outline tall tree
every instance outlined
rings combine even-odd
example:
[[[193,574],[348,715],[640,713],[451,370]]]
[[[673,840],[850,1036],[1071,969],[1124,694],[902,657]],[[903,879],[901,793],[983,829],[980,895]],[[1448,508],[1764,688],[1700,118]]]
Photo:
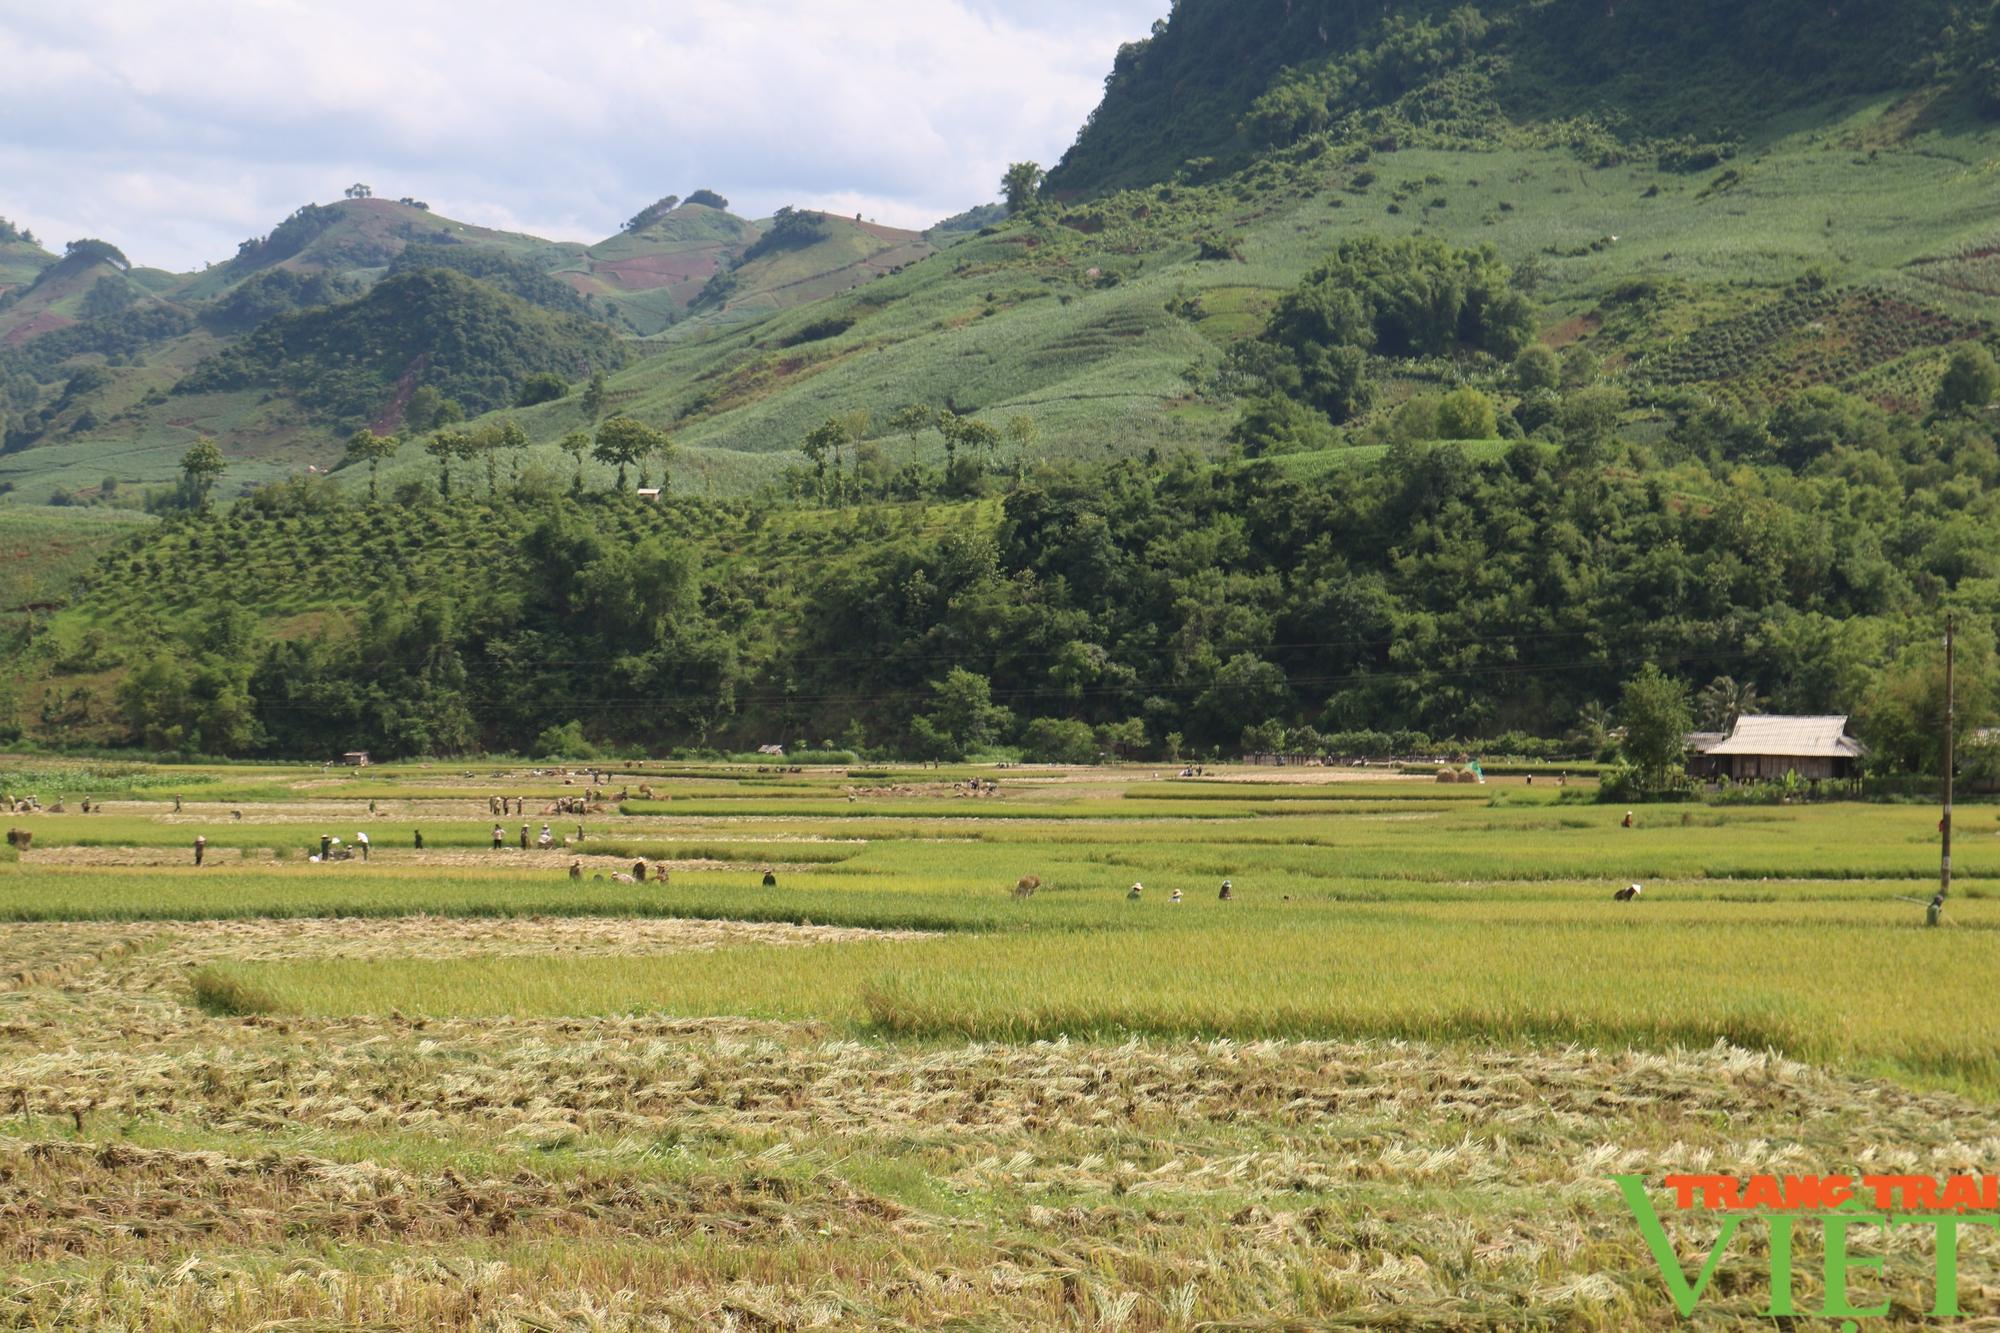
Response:
[[[432,435],[424,446],[424,451],[437,461],[439,469],[439,492],[441,498],[449,499],[451,495],[451,477],[450,466],[453,459],[462,455],[462,434],[458,432],[447,432],[441,431]]]
[[[561,450],[573,458],[574,472],[571,489],[573,494],[582,494],[584,484],[583,469],[583,459],[591,450],[592,441],[589,434],[581,429],[566,434],[559,443]]]
[[[1018,216],[1036,201],[1045,173],[1039,165],[1033,162],[1013,163],[1003,176],[1001,185],[1009,214]]]
[[[1935,775],[1942,772],[1947,701],[1942,633],[1925,634],[1905,646],[1882,671],[1862,702],[1861,733],[1870,747],[1869,768]],[[1996,709],[1996,667],[1993,635],[1987,626],[1962,621],[1958,637],[1952,705],[1955,757],[1962,763],[1971,756],[1973,737],[1992,724]]]
[[[662,450],[666,438],[663,433],[628,416],[618,416],[605,421],[597,430],[593,456],[596,460],[618,468],[616,488],[621,492],[626,488],[626,468]]]
[[[937,757],[960,757],[967,751],[991,746],[1013,723],[1012,711],[991,701],[991,680],[961,667],[953,667],[944,677],[929,684],[935,695],[935,707],[929,714],[913,719],[912,732],[920,748]]]
[[[938,413],[927,405],[911,404],[897,410],[890,419],[890,428],[898,433],[907,435],[914,441],[917,436],[936,425]]]
[[[581,396],[581,404],[588,420],[594,423],[600,419],[605,408],[608,391],[608,382],[605,374],[601,369],[593,372]]]
[[[503,447],[509,451],[509,480],[518,482],[522,458],[530,443],[529,437],[517,421],[508,417],[501,424]]]
[[[1717,677],[1701,690],[1697,700],[1697,714],[1703,729],[1715,731],[1731,731],[1740,717],[1759,714],[1763,703],[1754,684],[1736,681],[1732,676],[1724,675]]]
[[[1612,711],[1600,701],[1590,700],[1581,706],[1565,740],[1571,748],[1593,758],[1604,752],[1611,744],[1615,722]]]
[[[829,458],[838,460],[841,449],[850,439],[849,426],[836,417],[827,421],[809,433],[801,445],[801,451],[814,467],[817,499],[823,504],[829,496],[828,475]]]
[[[1000,432],[985,422],[947,410],[939,413],[937,425],[944,438],[947,457],[947,484],[964,483],[968,478],[960,472],[959,456],[961,449],[968,453],[967,468],[974,467],[973,460],[981,455],[991,455],[997,452],[1001,439]]]
[[[1018,414],[1011,417],[1006,424],[1005,432],[1008,439],[1018,452],[1024,453],[1036,443],[1040,434],[1038,425],[1033,417],[1026,414]]]
[[[203,437],[184,454],[180,462],[184,483],[197,508],[205,513],[208,509],[212,490],[226,469],[226,462],[216,442],[212,438]]]
[[[403,443],[398,436],[380,436],[363,427],[354,432],[347,441],[345,455],[347,462],[366,462],[369,474],[369,500],[371,504],[378,502],[378,473],[380,464],[393,458]]]
[[[1693,718],[1686,684],[1665,674],[1650,663],[1639,674],[1623,685],[1620,712],[1626,728],[1620,751],[1648,782],[1659,783],[1670,779],[1682,761]]]

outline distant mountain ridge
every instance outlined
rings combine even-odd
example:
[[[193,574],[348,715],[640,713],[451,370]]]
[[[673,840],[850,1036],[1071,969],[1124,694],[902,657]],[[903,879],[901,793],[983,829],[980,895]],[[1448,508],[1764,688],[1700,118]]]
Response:
[[[771,225],[731,215],[719,195],[699,190],[689,201],[650,208],[634,225],[594,246],[457,223],[413,199],[359,197],[303,206],[226,261],[183,276],[132,267],[113,246],[89,241],[59,259],[8,226],[0,239],[0,453],[86,441],[108,433],[146,446],[158,476],[178,441],[214,434],[232,455],[324,458],[341,431],[363,422],[394,424],[414,380],[477,411],[507,406],[522,374],[557,371],[576,378],[623,362],[610,348],[617,338],[655,336],[686,320],[722,327],[846,290],[933,251],[921,234],[818,213],[807,243],[755,254]],[[456,273],[463,282],[406,283],[413,274]],[[300,339],[313,345],[308,355],[293,354]]]

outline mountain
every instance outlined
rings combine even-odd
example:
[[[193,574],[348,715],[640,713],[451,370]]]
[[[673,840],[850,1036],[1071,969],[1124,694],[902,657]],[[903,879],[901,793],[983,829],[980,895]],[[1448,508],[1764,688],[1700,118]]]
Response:
[[[831,218],[806,243],[771,246],[751,256],[772,225],[734,216],[720,197],[706,191],[675,207],[650,209],[619,235],[591,246],[472,226],[434,213],[421,200],[362,197],[304,206],[224,262],[185,276],[134,268],[114,246],[82,242],[60,261],[12,232],[0,251],[16,281],[0,298],[1,478],[29,497],[95,484],[112,465],[130,482],[168,482],[188,444],[203,433],[217,438],[244,481],[264,481],[306,464],[329,464],[345,431],[363,422],[394,426],[410,392],[427,386],[475,411],[511,404],[520,375],[544,369],[579,375],[619,364],[606,339],[659,334],[683,322],[711,330],[840,292],[931,251],[916,234]],[[348,348],[365,320],[385,320],[358,367],[274,350],[326,324],[297,316],[344,308],[333,343]],[[398,279],[434,270],[457,273],[473,283],[451,285],[451,319],[427,326],[413,323],[417,310],[437,314]],[[534,317],[516,302],[558,319],[596,325],[588,336]],[[720,274],[732,280],[697,312],[690,309]],[[392,283],[395,300],[369,302],[374,288]],[[465,354],[477,346],[488,354],[475,366]]]
[[[750,330],[667,344],[613,381],[620,405],[674,427],[719,485],[770,479],[811,428],[831,415],[871,414],[870,443],[897,458],[940,458],[940,438],[892,431],[886,419],[902,401],[1036,421],[1040,456],[1228,449],[1241,412],[1241,355],[1283,297],[1346,239],[1375,236],[1494,248],[1538,310],[1541,339],[1555,352],[1588,357],[1631,398],[1661,402],[1698,385],[1744,412],[1760,412],[1805,387],[1830,384],[1904,413],[1928,404],[1952,350],[2000,326],[2000,289],[1982,165],[1994,157],[1996,31],[1992,18],[1941,4],[1605,5],[1603,1],[1404,5],[1387,14],[1341,0],[1184,0],[1152,37],[1118,52],[1104,99],[1026,217],[988,221],[941,254],[854,293],[779,314]],[[1458,376],[1434,357],[1381,359],[1363,429]]]
[[[1729,674],[1788,711],[1857,713],[1889,747],[1945,607],[1960,612],[1970,664],[1992,661],[2000,571],[2000,242],[1988,166],[2000,157],[1991,8],[1877,4],[1649,7],[1551,0],[1372,8],[1327,0],[1183,0],[1151,38],[1118,53],[1102,104],[1039,195],[919,237],[797,209],[752,224],[714,197],[661,201],[596,247],[412,234],[383,259],[372,206],[248,258],[200,300],[98,254],[46,270],[19,301],[75,322],[0,351],[21,447],[0,456],[4,503],[96,496],[106,473],[164,481],[197,430],[221,438],[229,466],[209,515],[184,491],[41,622],[21,663],[20,712],[77,738],[206,733],[196,691],[114,701],[120,671],[156,659],[253,701],[271,751],[305,747],[300,700],[357,700],[356,682],[391,680],[411,697],[394,717],[327,712],[388,753],[437,743],[422,717],[455,717],[452,742],[518,747],[572,716],[604,743],[661,745],[858,735],[943,754],[952,711],[1029,752],[1221,750],[1331,731],[1405,751],[1425,737],[1559,736],[1647,660],[1698,682]],[[579,380],[614,341],[624,360],[603,391],[495,409],[522,429],[487,432],[490,494],[441,496],[437,462],[411,439],[379,471],[391,505],[367,505],[365,471],[300,476],[336,456],[340,429],[435,374],[479,408],[540,366]],[[670,494],[657,505],[610,493],[616,472],[558,447],[620,415],[671,436]],[[546,278],[594,301],[576,315]]]
[[[1689,0],[1670,6],[1585,0],[1416,0],[1372,10],[1345,0],[1182,0],[1153,36],[1119,49],[1103,101],[1047,183],[1068,198],[1235,169],[1264,153],[1318,134],[1334,141],[1491,149],[1554,125],[1601,141],[1612,154],[1657,149],[1663,140],[1727,143],[1774,133],[1785,114],[1831,101],[1954,80],[1987,82],[1996,53],[1990,27],[1968,20],[1967,7],[1936,0],[1858,0],[1833,6],[1809,0],[1742,5],[1729,0]]]
[[[215,299],[260,274],[277,271],[308,275],[325,273],[353,280],[386,268],[410,245],[472,246],[520,260],[548,262],[551,256],[572,248],[530,236],[477,227],[437,215],[420,201],[366,197],[303,206],[263,236],[243,241],[235,257],[185,278],[174,294],[189,303]]]

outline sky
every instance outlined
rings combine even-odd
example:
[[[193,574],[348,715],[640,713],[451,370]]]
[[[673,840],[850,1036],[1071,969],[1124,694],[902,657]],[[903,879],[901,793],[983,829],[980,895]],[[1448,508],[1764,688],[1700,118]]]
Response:
[[[137,264],[183,271],[226,259],[303,203],[335,201],[355,181],[386,197],[416,196],[456,220],[567,240],[601,240],[656,197],[714,188],[743,216],[766,216],[783,205],[857,213],[890,225],[923,227],[994,197],[1010,161],[1057,162],[1098,100],[1118,44],[1144,36],[1168,0],[521,0],[3,0],[0,16],[0,215],[32,230],[52,250],[81,235],[113,241]]]

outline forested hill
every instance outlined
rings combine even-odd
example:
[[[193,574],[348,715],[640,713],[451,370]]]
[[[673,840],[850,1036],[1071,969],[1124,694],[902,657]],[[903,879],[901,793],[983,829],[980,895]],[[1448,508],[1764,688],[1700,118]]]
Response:
[[[401,382],[412,388],[419,382],[477,412],[507,406],[518,385],[537,373],[580,379],[623,363],[624,350],[606,326],[574,315],[549,313],[513,295],[449,269],[431,268],[393,274],[356,301],[278,316],[259,327],[251,336],[193,370],[178,388],[187,393],[242,389],[269,383],[281,385],[313,409],[352,428],[386,411],[402,416]]]
[[[1998,53],[1992,5],[1925,0],[1763,0],[1406,0],[1388,7],[1343,0],[1177,0],[1171,18],[1117,53],[1103,102],[1048,182],[1065,195],[1087,195],[1231,169],[1257,154],[1316,136],[1408,146],[1530,145],[1550,135],[1600,139],[1607,154],[1731,143],[1765,133],[1786,110],[1894,88],[1956,85],[1984,100]]]

